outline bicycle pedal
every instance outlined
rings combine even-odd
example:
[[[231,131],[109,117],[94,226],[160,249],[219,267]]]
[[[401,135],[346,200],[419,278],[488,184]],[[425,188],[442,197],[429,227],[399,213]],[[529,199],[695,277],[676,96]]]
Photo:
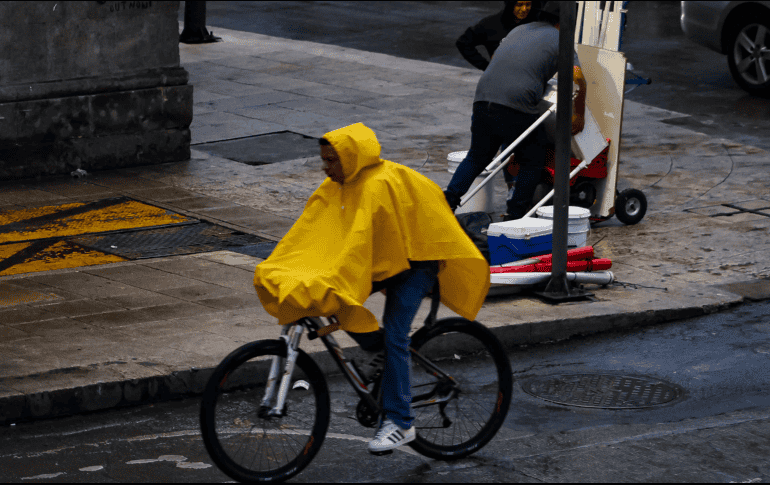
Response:
[[[386,450],[384,451],[378,451],[380,452],[373,451],[369,451],[369,453],[375,456],[383,456],[388,455],[393,453],[393,450]]]

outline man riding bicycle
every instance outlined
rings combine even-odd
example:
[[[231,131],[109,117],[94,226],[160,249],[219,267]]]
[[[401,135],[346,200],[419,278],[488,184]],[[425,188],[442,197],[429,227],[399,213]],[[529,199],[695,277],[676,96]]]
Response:
[[[410,168],[380,158],[380,145],[373,131],[360,122],[325,134],[320,140],[324,170],[328,177],[310,197],[301,216],[268,258],[257,266],[254,279],[255,288],[265,309],[283,325],[308,316],[337,316],[342,326],[365,350],[376,351],[383,345],[383,335],[375,318],[363,305],[373,290],[385,289],[386,299],[383,321],[386,358],[382,379],[384,419],[367,449],[376,454],[386,452],[415,439],[411,407],[409,335],[412,322],[423,298],[439,283],[441,302],[463,317],[473,321],[489,289],[489,268],[487,262],[459,225],[438,185]]]

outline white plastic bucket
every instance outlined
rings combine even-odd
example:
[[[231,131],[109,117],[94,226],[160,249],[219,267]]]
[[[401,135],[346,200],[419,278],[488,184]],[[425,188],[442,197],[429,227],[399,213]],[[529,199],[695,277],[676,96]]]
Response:
[[[493,204],[493,183],[491,181],[483,187],[465,204],[457,208],[455,212],[457,214],[475,212],[491,212]],[[454,174],[456,170],[467,155],[467,151],[450,152],[447,157],[448,163],[448,172]],[[473,189],[491,173],[485,169],[474,181],[469,190]]]
[[[590,230],[590,222],[589,218],[591,214],[590,210],[581,207],[571,206],[568,209],[568,247],[583,247],[587,245],[587,241]],[[536,215],[540,218],[553,220],[553,206],[544,206],[537,209]]]

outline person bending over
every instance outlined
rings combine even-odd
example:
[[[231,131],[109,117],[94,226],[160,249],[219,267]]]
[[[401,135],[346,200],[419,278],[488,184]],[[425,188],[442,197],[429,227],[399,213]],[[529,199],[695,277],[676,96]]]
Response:
[[[469,189],[473,181],[494,158],[499,149],[507,147],[539,119],[538,105],[542,100],[548,82],[557,72],[559,28],[559,2],[548,2],[540,13],[540,20],[514,29],[502,41],[490,63],[478,82],[474,100],[471,124],[471,145],[466,157],[457,168],[445,192],[448,203],[453,210],[459,205],[461,198]],[[507,201],[506,221],[522,218],[529,208],[545,162],[547,139],[542,123],[514,149],[515,160],[519,166],[515,190],[511,199]],[[586,85],[576,54],[573,81],[577,85],[572,122],[572,135],[583,130]]]

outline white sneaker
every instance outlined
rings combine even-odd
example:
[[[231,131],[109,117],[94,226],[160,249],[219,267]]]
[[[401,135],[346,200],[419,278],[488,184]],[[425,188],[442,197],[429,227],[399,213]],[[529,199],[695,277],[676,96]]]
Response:
[[[373,440],[368,443],[368,451],[373,454],[378,455],[390,453],[394,449],[410,442],[414,440],[416,435],[414,425],[407,430],[401,428],[389,419],[385,419],[380,428],[377,432]]]

